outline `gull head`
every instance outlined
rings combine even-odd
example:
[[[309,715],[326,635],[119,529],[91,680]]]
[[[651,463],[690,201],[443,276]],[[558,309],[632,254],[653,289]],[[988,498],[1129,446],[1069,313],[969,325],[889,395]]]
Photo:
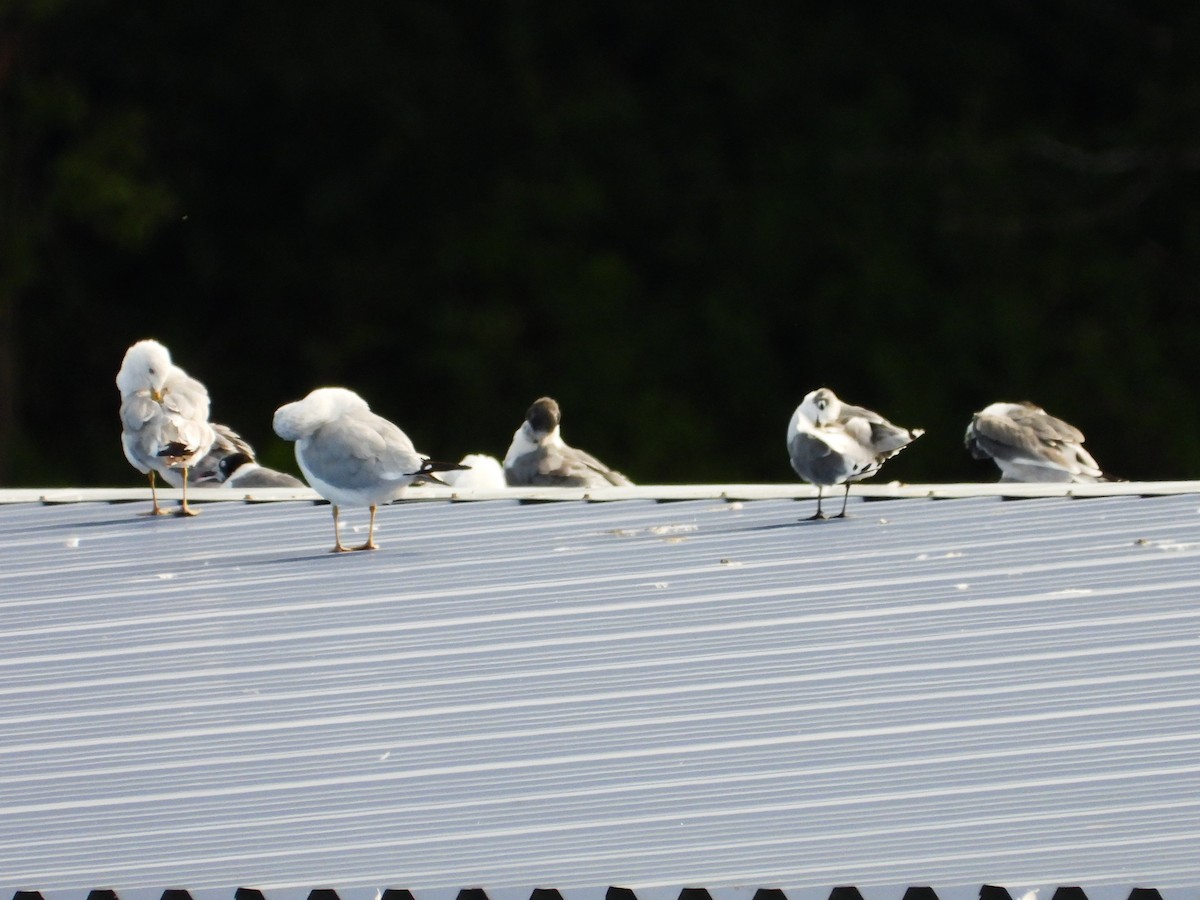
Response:
[[[529,433],[530,438],[536,442],[540,443],[550,436],[558,433],[561,419],[560,407],[554,399],[547,397],[542,397],[535,401],[527,412],[525,426]]]
[[[304,399],[283,405],[276,410],[273,420],[273,428],[276,434],[285,440],[294,441],[308,436],[325,424],[347,414],[369,412],[369,404],[353,391],[342,388],[320,388],[310,392]]]
[[[253,464],[254,460],[247,454],[239,451],[230,454],[222,458],[218,463],[216,481],[222,483],[226,481],[230,478],[244,465]]]
[[[116,384],[123,398],[141,391],[148,391],[156,401],[161,401],[166,380],[173,368],[169,351],[165,346],[154,340],[148,339],[137,342],[128,348],[116,378]]]
[[[801,405],[801,413],[816,425],[825,425],[836,421],[841,413],[842,404],[833,391],[827,388],[820,388],[806,395]]]

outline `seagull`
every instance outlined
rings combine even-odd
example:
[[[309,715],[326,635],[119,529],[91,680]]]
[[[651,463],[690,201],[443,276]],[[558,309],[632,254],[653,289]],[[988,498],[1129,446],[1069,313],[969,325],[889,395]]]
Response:
[[[235,454],[243,455],[253,462],[256,458],[255,451],[239,434],[227,426],[219,423],[210,423],[214,431],[214,442],[205,456],[191,467],[188,478],[190,484],[199,485],[218,486],[224,479],[220,472],[220,464],[226,458]]]
[[[509,486],[551,486],[580,487],[629,486],[633,484],[626,476],[609,468],[590,454],[565,444],[560,434],[561,412],[556,400],[543,396],[532,404],[521,427],[516,431],[504,461],[504,473]]]
[[[787,445],[792,467],[800,477],[818,487],[818,507],[811,519],[824,519],[821,504],[824,487],[844,483],[846,487],[842,509],[837,518],[845,517],[850,484],[875,475],[884,462],[924,433],[923,429],[908,429],[897,427],[873,411],[845,404],[828,388],[821,388],[807,394],[792,416],[788,426]]]
[[[1105,480],[1104,474],[1092,456],[1083,448],[1084,436],[1077,428],[1047,413],[1044,409],[1026,401],[1019,403],[996,402],[975,413],[966,430],[964,443],[975,459],[992,459],[1000,469],[1002,482],[1093,482]]]
[[[155,477],[157,472],[168,484],[183,488],[182,504],[177,513],[183,517],[198,514],[187,503],[188,468],[207,454],[215,439],[214,430],[208,422],[209,400],[205,387],[172,363],[168,349],[155,340],[141,340],[127,349],[115,382],[121,394],[122,443],[126,457],[135,468],[149,477],[153,503],[153,516],[167,513],[158,504]]]
[[[441,477],[445,484],[460,490],[489,490],[506,488],[507,484],[502,464],[493,456],[475,453],[465,455],[459,462],[465,469],[445,472]]]
[[[335,530],[335,552],[378,549],[373,537],[377,505],[397,499],[416,477],[431,477],[433,473],[461,468],[461,464],[432,462],[418,453],[405,433],[391,422],[371,412],[367,402],[354,392],[343,388],[318,388],[301,400],[282,405],[274,414],[273,429],[279,437],[296,443],[296,459],[306,480],[320,495],[331,503]],[[340,506],[368,506],[371,512],[368,538],[362,546],[348,548],[342,545],[337,527]]]
[[[218,465],[218,478],[222,486],[233,488],[262,487],[305,487],[303,482],[289,474],[262,466],[250,456],[240,451],[222,457]]]

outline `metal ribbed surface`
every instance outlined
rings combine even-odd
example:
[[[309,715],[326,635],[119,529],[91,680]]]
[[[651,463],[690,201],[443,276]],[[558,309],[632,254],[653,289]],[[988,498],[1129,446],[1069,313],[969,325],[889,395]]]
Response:
[[[209,504],[194,521],[138,518],[139,505],[104,503],[0,506],[0,889],[70,890],[396,888],[434,893],[472,887],[580,891],[616,884],[637,888],[776,886],[790,891],[918,884],[959,891],[980,886],[1200,887],[1200,497],[851,501],[852,520],[803,523],[813,504],[786,500],[586,503],[422,502],[381,509],[378,553],[332,555],[329,508],[305,503]]]

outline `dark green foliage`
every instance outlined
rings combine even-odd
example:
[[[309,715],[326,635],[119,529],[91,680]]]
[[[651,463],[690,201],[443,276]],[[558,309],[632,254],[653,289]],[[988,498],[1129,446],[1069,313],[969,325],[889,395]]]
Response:
[[[565,436],[641,482],[793,480],[783,442],[788,417],[805,392],[821,385],[927,434],[883,473],[904,480],[995,480],[994,468],[970,460],[960,444],[970,414],[993,400],[1032,400],[1083,428],[1101,465],[1128,478],[1200,478],[1196,366],[1191,356],[1200,321],[1200,6],[1103,2],[861,4],[424,2],[136,4],[66,0],[0,9],[0,484],[140,484],[119,453],[115,373],[127,344],[155,336],[211,391],[214,418],[240,430],[272,466],[295,469],[269,428],[273,409],[321,384],[350,386],[439,459],[476,451],[502,455],[531,400],[550,393],[563,404]],[[1147,454],[1147,428],[1163,429]]]

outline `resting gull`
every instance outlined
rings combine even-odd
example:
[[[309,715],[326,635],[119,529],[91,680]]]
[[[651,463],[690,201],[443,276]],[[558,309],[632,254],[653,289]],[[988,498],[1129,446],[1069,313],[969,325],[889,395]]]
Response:
[[[190,516],[198,513],[187,504],[188,468],[207,454],[216,436],[208,421],[209,399],[205,387],[172,363],[168,349],[155,340],[142,340],[128,347],[116,379],[121,398],[122,444],[126,457],[135,468],[149,477],[154,515],[167,513],[158,504],[155,477],[157,472],[168,484],[183,488],[182,503],[177,515]]]
[[[490,455],[474,453],[465,455],[459,462],[465,469],[445,472],[441,477],[445,484],[460,490],[485,490],[504,489],[507,485],[504,470],[499,460]]]
[[[304,483],[292,475],[263,466],[250,456],[241,452],[235,452],[223,457],[218,464],[218,479],[222,486],[233,488],[266,487],[305,487]]]
[[[371,412],[366,401],[352,391],[342,388],[318,388],[303,399],[283,405],[274,413],[273,428],[281,438],[294,442],[297,462],[308,483],[332,505],[335,533],[335,552],[378,549],[373,537],[377,505],[396,500],[415,478],[462,467],[458,464],[432,462],[418,453],[405,433],[391,422]],[[371,510],[367,541],[359,547],[347,548],[342,545],[337,527],[340,506],[367,506]]]
[[[516,431],[504,461],[505,477],[509,486],[549,486],[580,487],[629,486],[634,484],[621,473],[611,469],[589,454],[566,444],[560,434],[561,412],[556,400],[543,396],[532,404],[521,427]]]
[[[218,486],[224,479],[220,471],[220,466],[223,460],[232,455],[237,454],[254,461],[256,452],[241,436],[226,425],[214,422],[210,425],[214,431],[214,441],[206,455],[191,467],[188,478],[190,484],[197,485]]]
[[[845,517],[850,484],[875,475],[884,462],[925,432],[921,429],[906,429],[895,426],[873,411],[845,404],[827,387],[808,393],[793,414],[788,426],[787,445],[792,467],[801,478],[818,487],[818,507],[813,519],[825,518],[821,506],[824,487],[844,483],[846,487],[842,509],[837,517]]]
[[[975,414],[965,433],[965,445],[975,459],[992,459],[1000,469],[1002,482],[1095,482],[1106,478],[1092,456],[1083,448],[1084,436],[1080,430],[1029,402],[1014,403],[999,402],[991,404]]]

